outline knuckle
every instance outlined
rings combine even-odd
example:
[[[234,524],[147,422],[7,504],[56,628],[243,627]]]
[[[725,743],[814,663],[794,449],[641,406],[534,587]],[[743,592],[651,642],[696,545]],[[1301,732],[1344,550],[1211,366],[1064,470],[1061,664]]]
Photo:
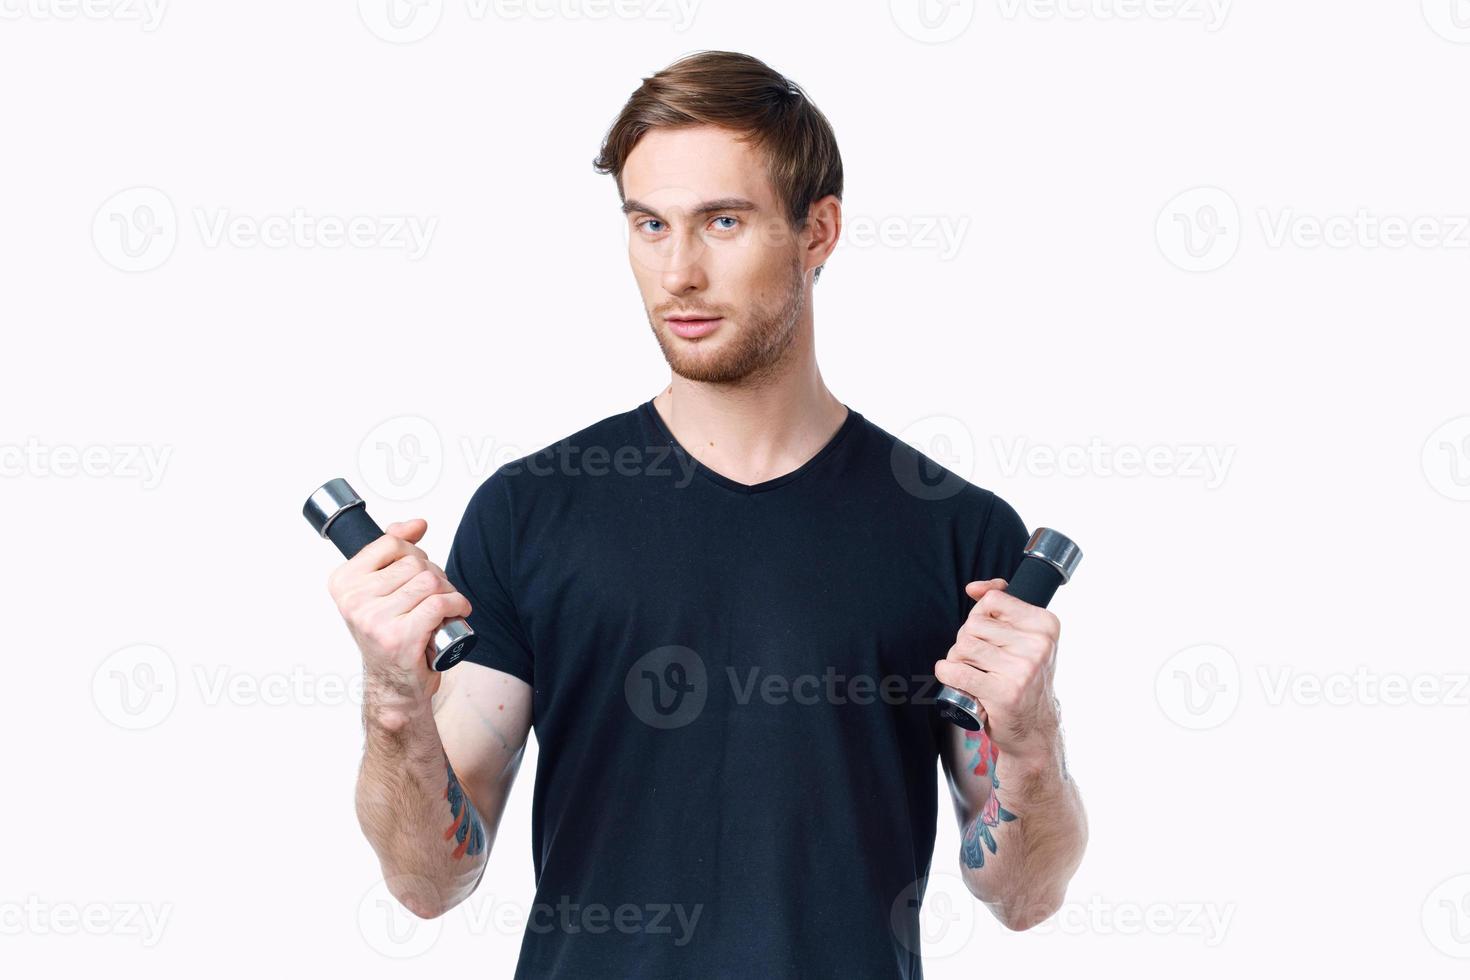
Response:
[[[441,617],[445,618],[458,611],[459,604],[456,594],[451,592],[439,592],[428,597],[425,602],[431,612]]]

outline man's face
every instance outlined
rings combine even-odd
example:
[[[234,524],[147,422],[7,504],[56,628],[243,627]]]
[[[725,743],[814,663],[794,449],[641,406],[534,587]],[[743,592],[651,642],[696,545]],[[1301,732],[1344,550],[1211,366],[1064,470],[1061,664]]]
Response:
[[[696,381],[725,384],[757,380],[768,374],[794,341],[804,308],[807,284],[799,236],[791,229],[770,184],[763,157],[731,131],[711,126],[673,130],[656,128],[644,135],[628,158],[622,174],[630,260],[657,341],[674,373]],[[716,319],[680,323],[679,316]]]

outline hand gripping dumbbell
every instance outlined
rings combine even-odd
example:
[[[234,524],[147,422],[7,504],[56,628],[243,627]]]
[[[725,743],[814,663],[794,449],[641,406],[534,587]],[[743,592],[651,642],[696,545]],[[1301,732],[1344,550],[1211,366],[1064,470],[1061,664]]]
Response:
[[[332,541],[346,558],[351,559],[368,544],[385,534],[366,512],[365,503],[344,479],[332,479],[311,494],[303,508],[304,517],[320,535]],[[446,619],[434,632],[430,651],[426,651],[430,668],[443,672],[458,662],[472,649],[477,636],[463,618]]]
[[[1082,556],[1080,549],[1067,536],[1048,528],[1038,528],[1029,539],[1019,566],[1007,583],[1005,592],[1030,604],[1045,608],[1061,584],[1069,581]],[[979,707],[973,698],[946,685],[936,698],[936,706],[942,717],[969,731],[979,731],[982,726]]]

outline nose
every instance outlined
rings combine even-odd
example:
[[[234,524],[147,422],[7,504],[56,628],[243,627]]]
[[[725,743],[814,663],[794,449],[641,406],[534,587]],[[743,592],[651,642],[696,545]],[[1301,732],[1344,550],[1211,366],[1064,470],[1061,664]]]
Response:
[[[708,281],[704,265],[706,246],[701,237],[696,233],[674,237],[671,249],[663,256],[664,266],[661,272],[661,284],[666,291],[675,295],[682,295],[707,288]]]

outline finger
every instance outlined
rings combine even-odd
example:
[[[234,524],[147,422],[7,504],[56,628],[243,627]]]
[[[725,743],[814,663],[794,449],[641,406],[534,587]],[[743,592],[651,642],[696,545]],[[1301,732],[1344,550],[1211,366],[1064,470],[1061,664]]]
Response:
[[[935,677],[939,682],[964,693],[982,704],[996,694],[999,688],[993,673],[981,670],[967,663],[951,660],[937,661],[934,667]]]
[[[386,533],[415,544],[421,540],[427,529],[427,522],[419,517],[390,524],[385,530]]]
[[[427,636],[432,634],[445,620],[456,617],[468,617],[472,611],[469,601],[460,593],[451,591],[427,596],[406,614],[415,629],[421,631]]]
[[[381,600],[385,611],[393,615],[404,615],[411,611],[425,598],[432,595],[453,592],[455,587],[447,581],[442,574],[433,569],[425,569],[418,572],[395,591]]]
[[[1026,602],[1004,591],[992,589],[985,592],[971,611],[972,616],[983,616],[1000,621],[1023,632],[1040,632],[1050,635],[1054,633],[1056,625],[1056,616],[1045,609]]]
[[[416,575],[426,570],[436,571],[442,576],[444,571],[421,554],[410,554],[399,558],[385,568],[374,573],[369,577],[366,587],[373,596],[387,596],[396,591]]]
[[[1031,668],[1030,663],[1024,656],[1008,650],[980,642],[978,646],[963,644],[952,649],[946,659],[969,666],[988,674],[1015,682],[1022,682]]]
[[[945,659],[947,660],[969,664],[983,670],[993,669],[1001,663],[1005,651],[984,640],[970,639],[963,642],[957,642],[948,652]]]
[[[418,519],[404,524],[423,524],[423,528],[404,528],[402,524],[389,525],[398,533],[385,533],[365,546],[345,564],[359,574],[379,570],[406,554],[424,554],[414,543],[423,533],[426,523]]]
[[[988,580],[979,580],[968,583],[965,587],[966,594],[977,601],[985,593],[994,589],[1004,590],[1008,584],[1007,580],[1002,578],[995,578]]]
[[[989,642],[999,647],[1008,648],[1014,647],[1024,634],[1022,631],[1004,621],[990,617],[978,611],[978,606],[961,624],[959,635],[972,637]]]

